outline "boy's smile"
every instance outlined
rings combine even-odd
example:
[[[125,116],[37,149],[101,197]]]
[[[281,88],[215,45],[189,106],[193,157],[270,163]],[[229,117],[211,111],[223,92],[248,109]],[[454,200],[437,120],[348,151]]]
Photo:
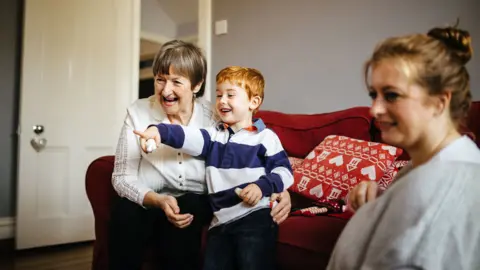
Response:
[[[251,102],[245,89],[235,84],[233,84],[228,80],[217,85],[216,94],[216,109],[218,114],[222,121],[230,126],[235,132],[241,129],[252,125],[252,115]]]

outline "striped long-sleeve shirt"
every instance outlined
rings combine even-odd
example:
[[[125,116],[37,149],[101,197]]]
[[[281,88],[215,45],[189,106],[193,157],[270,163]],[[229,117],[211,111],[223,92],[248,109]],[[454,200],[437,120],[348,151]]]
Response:
[[[188,127],[177,125],[161,124],[157,125],[161,138],[162,143],[181,150],[190,155],[200,157],[205,159],[207,185],[210,196],[210,201],[214,215],[210,228],[236,220],[256,210],[269,207],[269,197],[274,193],[282,192],[293,184],[292,170],[286,154],[277,135],[265,126],[261,119],[256,119],[252,127],[240,130],[235,133],[230,128],[220,124],[216,128],[202,129]],[[257,184],[262,192],[263,198],[254,206],[247,205],[235,194],[235,188],[243,188],[252,183]]]

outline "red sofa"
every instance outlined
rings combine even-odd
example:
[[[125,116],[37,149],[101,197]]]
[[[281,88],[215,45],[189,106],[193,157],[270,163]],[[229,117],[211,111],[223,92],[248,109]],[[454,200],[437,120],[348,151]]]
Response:
[[[368,107],[357,107],[335,112],[310,115],[290,114],[268,111],[259,111],[256,116],[262,118],[268,127],[274,130],[280,138],[284,147],[289,155],[293,157],[303,158],[327,136],[332,134],[341,135],[364,140],[379,141],[379,131],[373,126]],[[324,269],[328,262],[330,254],[339,235],[350,217],[348,213],[312,217],[296,216],[290,216],[279,228],[277,264],[279,269]],[[116,194],[111,185],[111,176],[113,169],[114,156],[103,156],[93,161],[88,168],[86,175],[86,191],[92,207],[95,218],[95,227],[96,239],[94,247],[92,270],[108,269],[107,245],[109,213],[112,199]],[[476,137],[476,143],[480,146],[480,121],[474,119],[480,118],[480,102],[474,102],[470,114],[466,122],[466,126],[462,127],[462,132],[468,132],[472,137]],[[291,192],[292,208],[310,206],[309,201]],[[153,264],[147,255],[145,262],[146,268]],[[407,159],[409,157],[405,155],[399,158]]]

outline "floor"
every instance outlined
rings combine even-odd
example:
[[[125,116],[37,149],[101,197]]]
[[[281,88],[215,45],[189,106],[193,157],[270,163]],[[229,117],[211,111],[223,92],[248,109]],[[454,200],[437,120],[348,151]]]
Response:
[[[80,243],[58,246],[33,249],[30,250],[14,251],[13,240],[2,240],[0,243],[0,270],[61,270],[65,269],[72,270],[87,270],[91,269],[91,265],[93,245],[93,242]]]

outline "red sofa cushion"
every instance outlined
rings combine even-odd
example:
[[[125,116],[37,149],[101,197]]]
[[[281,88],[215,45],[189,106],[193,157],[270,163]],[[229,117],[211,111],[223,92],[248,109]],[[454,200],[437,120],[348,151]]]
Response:
[[[473,134],[469,135],[473,138],[480,149],[480,101],[476,101],[472,103],[468,116],[464,122],[467,130]]]
[[[381,143],[360,140],[342,136],[329,135],[317,146],[309,154],[304,160],[301,166],[294,171],[294,183],[290,189],[292,191],[300,194],[312,200],[319,200],[324,199],[331,200],[344,199],[352,188],[360,182],[364,180],[377,181],[381,180],[388,168],[392,165],[395,160],[403,151],[402,149]]]
[[[372,137],[370,133],[371,125],[371,120],[368,107],[357,107],[329,113],[317,114],[287,114],[271,111],[260,111],[254,116],[262,119],[268,128],[272,129],[279,137],[285,150],[289,156],[303,158],[326,137],[330,135],[340,135],[369,141]]]
[[[305,216],[290,216],[279,228],[279,234],[277,246],[277,262],[280,269],[325,269],[328,263],[329,258],[336,241],[348,220],[339,218],[327,216],[303,217]]]

